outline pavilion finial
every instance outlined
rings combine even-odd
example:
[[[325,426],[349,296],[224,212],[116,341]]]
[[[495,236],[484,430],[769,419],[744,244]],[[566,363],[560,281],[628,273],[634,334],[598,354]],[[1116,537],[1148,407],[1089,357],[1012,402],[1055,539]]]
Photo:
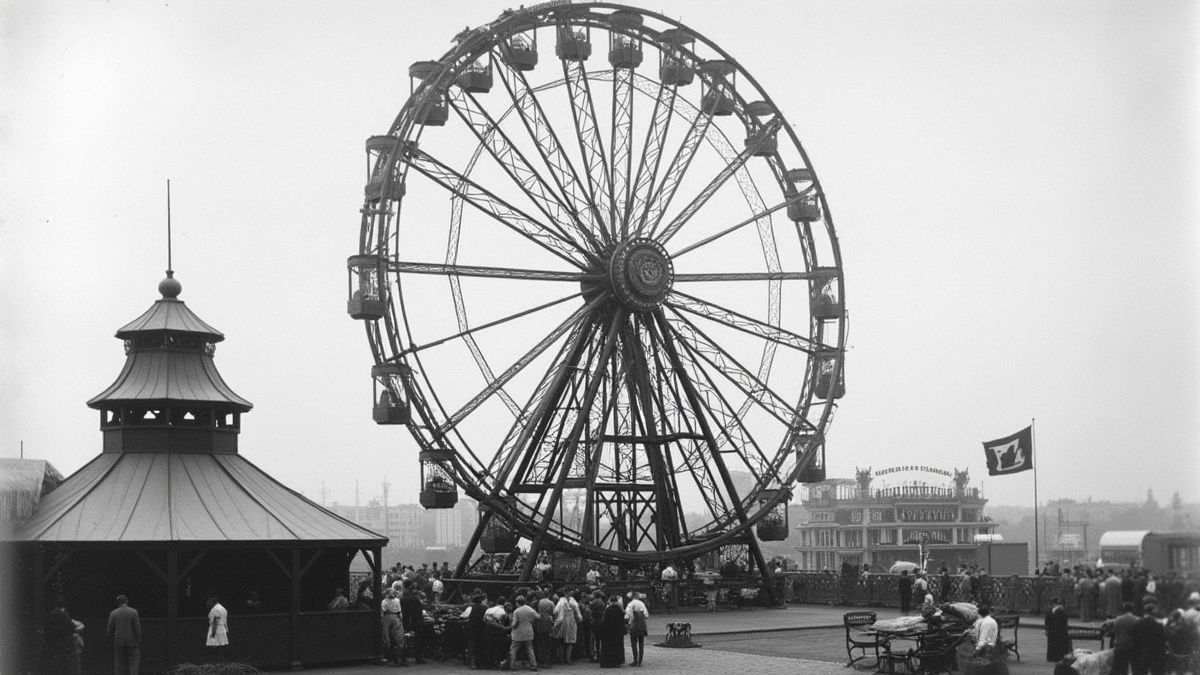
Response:
[[[167,276],[158,284],[158,290],[164,299],[176,299],[179,295],[182,289],[181,283],[177,280],[173,278],[173,270],[166,270]]]
[[[168,263],[166,272],[169,279],[173,275],[172,255],[172,242],[171,219],[170,181],[169,177],[166,181],[167,211],[167,251]]]
[[[171,230],[170,178],[166,180],[167,191],[167,249],[168,263],[166,271],[166,277],[158,284],[158,290],[164,299],[176,299],[181,291],[181,283],[173,278]]]

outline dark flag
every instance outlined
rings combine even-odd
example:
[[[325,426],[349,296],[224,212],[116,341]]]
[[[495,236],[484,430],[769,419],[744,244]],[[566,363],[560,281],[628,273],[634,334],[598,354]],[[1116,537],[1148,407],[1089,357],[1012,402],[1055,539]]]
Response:
[[[1014,474],[1033,468],[1033,454],[1032,425],[1012,435],[991,441],[983,443],[989,476]]]

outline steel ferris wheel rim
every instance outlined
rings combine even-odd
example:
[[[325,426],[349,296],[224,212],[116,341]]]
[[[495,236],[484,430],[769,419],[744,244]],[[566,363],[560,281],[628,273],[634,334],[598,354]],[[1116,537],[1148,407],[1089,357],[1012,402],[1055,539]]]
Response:
[[[693,401],[692,423],[714,422],[739,409],[744,412],[753,407],[771,408],[778,416],[790,409],[791,417],[783,423],[802,427],[821,442],[835,404],[832,396],[822,404],[815,404],[812,388],[807,383],[813,379],[818,349],[833,367],[833,377],[840,377],[845,341],[845,313],[833,320],[806,317],[806,331],[786,330],[775,317],[765,323],[716,303],[710,303],[675,288],[705,281],[732,282],[736,277],[717,273],[677,274],[672,263],[675,257],[710,244],[735,229],[755,224],[788,205],[783,203],[761,211],[730,230],[676,251],[667,250],[672,237],[687,225],[688,219],[704,208],[704,199],[686,218],[679,214],[663,226],[671,193],[652,227],[646,230],[646,217],[630,230],[635,196],[630,180],[639,181],[647,159],[644,153],[639,159],[636,179],[628,168],[624,177],[624,218],[615,217],[622,209],[614,189],[617,161],[622,160],[631,167],[635,161],[628,150],[637,143],[632,138],[632,119],[625,123],[616,121],[618,77],[625,77],[620,68],[590,72],[580,63],[575,72],[564,59],[562,86],[588,88],[591,83],[604,81],[602,73],[609,72],[613,88],[614,113],[610,128],[614,139],[606,155],[602,142],[591,157],[580,139],[580,158],[585,165],[596,159],[594,166],[576,167],[568,161],[565,170],[574,171],[573,179],[556,176],[531,178],[525,191],[529,202],[540,207],[550,224],[542,232],[524,222],[513,228],[533,243],[562,259],[570,270],[537,270],[457,264],[457,239],[449,246],[446,260],[439,264],[406,262],[399,259],[401,219],[399,210],[404,198],[403,191],[393,202],[395,207],[373,208],[370,199],[364,208],[360,244],[361,252],[386,256],[395,288],[389,295],[389,311],[383,321],[366,327],[377,363],[406,363],[421,380],[414,383],[415,403],[427,427],[412,426],[414,437],[422,448],[450,449],[455,478],[471,495],[498,512],[507,515],[522,535],[549,539],[555,548],[616,560],[644,560],[662,553],[658,550],[613,550],[588,540],[584,531],[574,531],[539,511],[546,493],[532,505],[501,499],[514,493],[501,481],[488,483],[529,458],[524,453],[535,451],[517,446],[502,458],[499,450],[486,463],[462,434],[458,424],[478,408],[463,407],[451,412],[438,397],[438,383],[432,380],[422,362],[424,343],[416,338],[402,279],[404,274],[442,274],[454,290],[454,310],[460,325],[467,328],[445,339],[466,342],[481,373],[493,381],[476,396],[484,396],[477,406],[494,397],[502,399],[516,418],[504,440],[515,434],[527,440],[528,425],[545,421],[542,417],[521,422],[541,400],[534,391],[523,406],[506,392],[508,370],[497,375],[474,342],[478,326],[472,327],[466,317],[460,283],[464,277],[513,278],[544,282],[566,281],[579,284],[583,304],[536,344],[538,358],[557,343],[561,355],[574,340],[597,363],[591,379],[602,382],[604,374],[599,365],[621,345],[636,361],[637,351],[653,352],[655,358],[675,359],[673,366],[646,367],[641,377],[685,370],[685,364],[700,372],[720,370],[722,366],[741,371],[744,399],[739,408],[724,401],[712,404],[731,408],[719,414]],[[428,112],[439,91],[469,129],[471,111],[462,112],[475,99],[455,81],[482,58],[489,58],[488,69],[494,68],[506,85],[524,77],[514,66],[502,62],[503,51],[514,36],[536,31],[550,27],[556,34],[565,29],[572,36],[575,30],[607,31],[611,41],[614,35],[638,40],[639,49],[657,49],[659,53],[682,57],[698,71],[714,63],[710,82],[702,72],[697,79],[722,94],[732,94],[735,118],[748,130],[747,148],[737,159],[744,164],[751,160],[749,139],[755,133],[786,136],[804,169],[809,172],[809,186],[805,192],[820,203],[819,225],[828,250],[819,261],[811,230],[808,243],[801,241],[805,269],[795,272],[777,268],[761,272],[742,274],[737,280],[765,281],[777,293],[783,281],[803,281],[806,288],[814,278],[834,278],[838,298],[844,301],[840,251],[824,195],[807,155],[793,128],[751,75],[713,42],[681,23],[653,13],[613,3],[592,3],[577,5],[547,5],[500,16],[497,21],[461,35],[458,45],[436,62],[425,62],[425,76],[401,111],[388,134],[397,140],[391,152],[381,155],[372,173],[383,176],[385,194],[389,180],[405,185],[413,169],[445,187],[460,215],[463,201],[477,207],[484,202],[495,211],[501,204],[506,208],[502,218],[492,214],[503,225],[514,226],[503,219],[535,222],[535,218],[488,192],[487,186],[472,183],[470,169],[458,171],[426,152],[421,141],[427,129],[419,119]],[[800,399],[787,401],[764,383],[755,381],[747,369],[722,351],[720,345],[696,325],[704,319],[759,336],[764,355],[780,346],[809,350]],[[704,550],[747,533],[768,511],[786,499],[786,488],[761,500],[767,486],[760,474],[751,490],[740,493],[729,486],[730,508],[738,513],[715,518],[689,534],[688,539],[671,547],[671,556]],[[789,488],[807,462],[812,462],[811,450],[780,474],[796,442],[785,434],[771,458],[764,458],[773,483]],[[645,391],[639,394],[610,393],[612,404],[627,396],[626,404],[651,402],[642,416],[647,420],[656,420],[655,401],[664,415],[670,406],[661,392]],[[591,197],[586,206],[594,214],[586,217],[578,211],[559,222],[544,206],[577,204],[580,194],[569,195],[565,183],[574,180],[573,188]],[[591,130],[579,126],[590,121],[586,112],[574,114],[574,123],[579,135],[599,135],[594,99],[589,89],[582,99],[591,108]],[[719,58],[702,60],[699,49],[685,50],[683,43],[664,46],[663,39],[669,30],[677,30]],[[584,344],[579,335],[602,318],[610,318],[609,337],[600,343]],[[731,75],[758,94],[752,102],[731,86],[727,90],[718,82]],[[666,190],[664,177],[656,192],[657,164],[648,184],[651,189],[643,208],[649,212],[652,200]],[[634,72],[635,66],[629,69],[629,97],[638,78],[657,83],[659,104],[666,88],[662,80],[653,80]],[[780,189],[784,191],[785,167],[777,151],[774,163],[768,158]],[[699,112],[708,119],[697,143],[706,142],[712,124],[715,112]],[[563,481],[559,481],[551,500],[551,511],[562,506]],[[622,128],[631,138],[622,145],[625,154],[619,158],[616,137]],[[761,102],[770,119],[761,122],[749,108]],[[510,87],[511,106],[505,116],[524,105]],[[633,333],[616,338],[626,320],[636,327]],[[479,134],[476,160],[490,142]],[[569,475],[572,460],[561,460],[560,475]],[[742,427],[743,442],[759,447],[751,434]],[[578,428],[569,440],[576,446],[584,441]],[[543,139],[535,139],[547,167],[554,164],[541,150]],[[730,165],[732,169],[722,180],[722,184],[744,168]],[[613,375],[615,389],[631,377]],[[676,403],[696,397],[675,392]],[[536,101],[535,91],[526,81],[524,91]],[[718,432],[705,432],[711,447]],[[766,377],[770,375],[770,359],[764,356]],[[606,190],[595,185],[602,180],[611,181]],[[647,20],[668,28],[647,28]],[[602,386],[597,384],[590,393],[593,400]],[[797,226],[799,240],[805,239],[804,228]],[[677,114],[673,107],[666,113],[668,121]],[[645,131],[646,148],[650,148],[650,131]],[[530,315],[546,308],[542,306],[529,308]],[[679,86],[671,87],[671,106]],[[608,204],[598,203],[597,192],[602,194]],[[679,419],[688,420],[688,412],[679,411]],[[544,374],[540,383],[544,387],[551,373]],[[606,223],[603,213],[607,204],[610,218]],[[831,344],[825,341],[827,334],[835,337]],[[558,363],[559,355],[551,356],[552,364]],[[711,461],[720,460],[715,449]],[[545,194],[533,195],[533,190],[543,190]],[[559,425],[565,425],[568,417],[564,415]],[[575,297],[569,295],[553,305]],[[571,422],[577,427],[588,422]],[[692,130],[700,123],[692,120]],[[696,364],[706,361],[708,368]],[[503,164],[493,151],[492,157]]]

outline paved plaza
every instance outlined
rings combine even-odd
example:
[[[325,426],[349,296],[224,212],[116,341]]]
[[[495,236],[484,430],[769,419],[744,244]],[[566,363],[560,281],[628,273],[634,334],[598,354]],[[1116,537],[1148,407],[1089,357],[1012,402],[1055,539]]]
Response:
[[[784,609],[744,609],[719,612],[687,611],[673,615],[657,614],[651,617],[651,633],[647,640],[644,662],[635,672],[661,675],[723,673],[746,675],[761,673],[795,673],[819,675],[852,675],[874,671],[846,667],[845,634],[841,622],[843,613],[855,608],[809,605],[792,605]],[[1040,617],[1023,616],[1018,638],[1022,660],[1009,663],[1011,675],[1029,675],[1052,672],[1052,665],[1044,660],[1046,645]],[[318,669],[311,671],[328,675],[361,675],[397,670],[407,673],[427,672],[445,675],[474,672],[456,660],[400,667],[373,665]],[[685,621],[692,624],[693,640],[700,648],[684,649],[659,647],[655,644],[663,641],[668,621]],[[599,669],[595,663],[579,662],[568,666],[553,666],[550,672],[577,673]],[[877,608],[881,619],[899,616],[895,609]],[[1092,643],[1076,646],[1094,648]],[[628,663],[623,668],[634,669]]]

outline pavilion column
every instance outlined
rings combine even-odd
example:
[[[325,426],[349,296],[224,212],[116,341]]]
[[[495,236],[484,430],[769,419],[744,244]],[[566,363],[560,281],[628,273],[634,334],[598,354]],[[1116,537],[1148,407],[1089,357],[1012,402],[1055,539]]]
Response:
[[[166,611],[167,615],[166,632],[167,643],[166,648],[166,662],[171,665],[177,662],[178,621],[179,613],[179,605],[178,588],[179,580],[178,549],[172,548],[167,551],[166,588]]]
[[[373,574],[372,591],[377,607],[381,606],[382,598],[381,549],[377,547],[372,549],[363,549],[362,551],[370,566]],[[380,628],[372,631],[372,653],[376,663],[383,660],[382,632]],[[381,613],[376,610],[375,615],[376,622],[381,620]]]
[[[45,549],[42,545],[34,545],[33,561],[34,577],[36,582],[33,586],[33,592],[32,621],[27,634],[35,638],[32,645],[23,656],[27,663],[40,664],[40,659],[46,602],[45,586],[50,582],[46,576]]]
[[[291,551],[291,581],[292,585],[291,592],[292,601],[291,614],[291,669],[300,671],[303,667],[300,657],[301,625],[300,617],[301,611],[301,579],[302,575],[300,549],[294,547]]]

